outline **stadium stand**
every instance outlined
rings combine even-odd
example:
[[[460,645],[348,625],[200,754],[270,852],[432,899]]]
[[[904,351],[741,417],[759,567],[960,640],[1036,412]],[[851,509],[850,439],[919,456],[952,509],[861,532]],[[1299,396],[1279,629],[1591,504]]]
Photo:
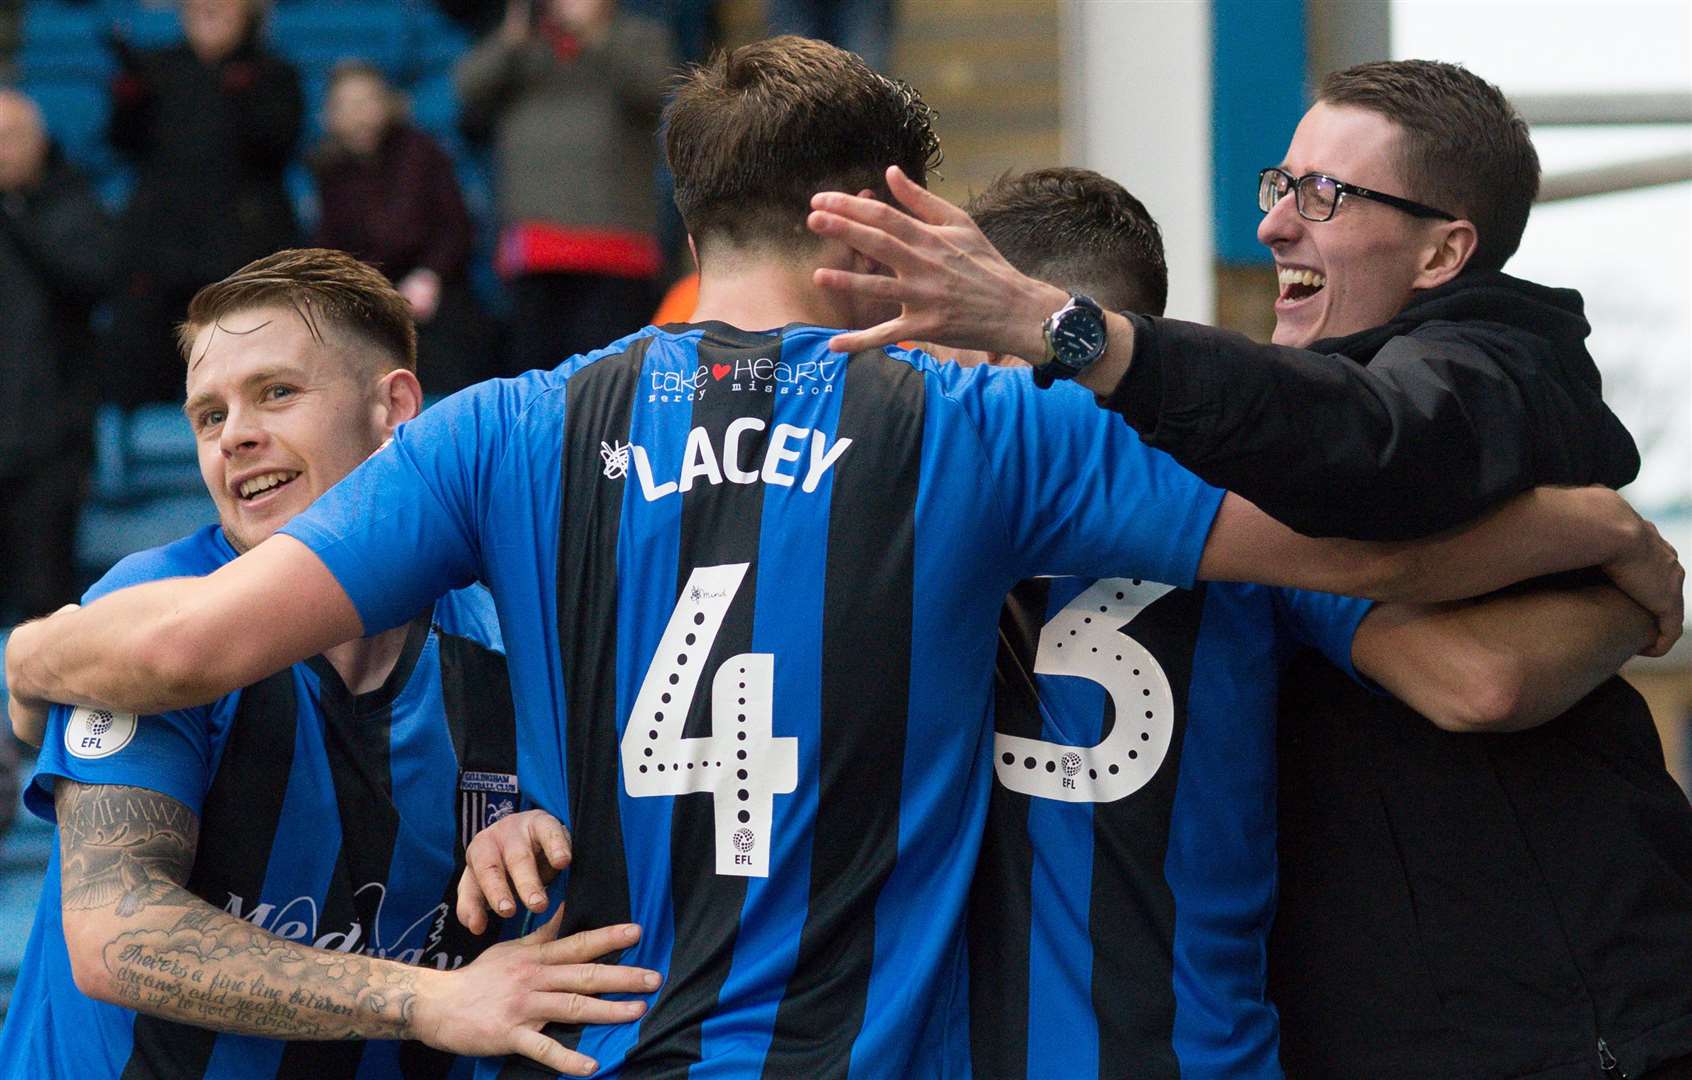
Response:
[[[458,106],[451,79],[452,66],[471,43],[465,31],[424,0],[282,0],[272,7],[267,32],[273,46],[299,69],[307,96],[308,120],[300,151],[308,149],[320,136],[319,116],[330,70],[339,60],[357,56],[376,64],[413,97],[415,121],[452,152],[472,215],[480,224],[490,221],[491,195],[487,162],[456,130]],[[132,187],[128,169],[104,140],[109,113],[108,83],[116,68],[113,37],[141,49],[176,42],[182,35],[173,8],[129,0],[31,0],[26,6],[16,63],[19,85],[40,104],[48,130],[67,155],[90,173],[103,200],[116,210]],[[127,553],[173,540],[212,520],[215,513],[199,479],[192,436],[180,413],[171,406],[147,406],[128,413],[107,405],[96,418],[94,466],[75,548],[80,573],[91,582]],[[8,834],[0,838],[0,1017],[9,1001],[49,852],[52,830],[22,811]],[[289,189],[303,223],[315,220],[315,198],[308,172],[298,164],[290,172]],[[477,267],[487,268],[494,238],[489,224],[478,238]],[[476,282],[485,299],[497,307],[497,281],[484,269]]]

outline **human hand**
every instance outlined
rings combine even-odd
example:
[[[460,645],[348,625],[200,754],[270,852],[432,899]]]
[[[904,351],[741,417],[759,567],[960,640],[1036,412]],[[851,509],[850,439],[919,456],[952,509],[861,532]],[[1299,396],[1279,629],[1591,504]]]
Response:
[[[478,831],[465,850],[465,870],[459,881],[456,911],[460,923],[477,935],[487,927],[487,913],[490,909],[508,917],[516,912],[514,892],[531,912],[544,913],[548,902],[544,886],[571,862],[570,835],[558,819],[541,809],[510,815]],[[547,865],[542,866],[537,859],[537,852],[545,852]]]
[[[838,335],[829,342],[834,351],[850,353],[905,340],[929,341],[953,347],[1034,359],[1044,356],[1043,321],[1070,299],[1065,291],[1020,274],[992,245],[964,211],[913,182],[895,165],[885,173],[891,192],[908,213],[875,199],[838,192],[814,194],[807,226],[818,235],[839,240],[891,272],[891,276],[822,268],[813,271],[814,284],[869,300],[900,304],[900,316],[862,331]]]
[[[1658,631],[1655,641],[1640,654],[1654,657],[1665,655],[1683,633],[1685,619],[1684,600],[1685,571],[1673,546],[1669,544],[1651,522],[1639,518],[1637,540],[1621,555],[1602,565],[1602,569],[1620,589],[1656,619]]]
[[[42,745],[49,712],[48,703],[22,699],[8,690],[8,710],[13,732],[16,738],[29,745],[38,748]]]
[[[563,907],[544,925],[522,939],[496,944],[467,966],[447,973],[421,970],[408,1035],[449,1053],[487,1057],[518,1053],[557,1072],[585,1076],[598,1069],[597,1063],[542,1033],[546,1023],[625,1023],[641,1018],[647,1007],[644,1001],[606,1001],[594,995],[613,993],[650,994],[662,980],[656,971],[591,962],[637,942],[640,928],[627,924],[580,932],[557,940]]]
[[[16,627],[7,638],[5,652],[6,684],[8,692],[8,712],[14,735],[22,741],[38,748],[42,744],[51,703],[19,693],[24,684],[23,661],[28,655],[43,619],[24,623]],[[78,609],[78,604],[66,604],[47,619]]]
[[[441,280],[438,274],[426,268],[418,268],[405,276],[396,286],[396,290],[407,302],[417,323],[424,323],[430,321],[438,309],[442,288]]]

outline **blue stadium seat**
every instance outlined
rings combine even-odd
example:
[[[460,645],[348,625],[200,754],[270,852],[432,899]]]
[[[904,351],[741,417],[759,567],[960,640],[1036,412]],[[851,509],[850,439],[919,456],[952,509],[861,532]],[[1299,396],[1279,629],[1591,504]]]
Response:
[[[180,408],[171,404],[156,403],[137,407],[129,413],[127,439],[129,460],[144,463],[192,462],[197,458],[193,435]]]
[[[183,33],[174,5],[144,5],[131,0],[106,0],[104,15],[107,25],[115,27],[124,40],[139,48],[157,48],[174,44],[182,39]]]
[[[95,454],[92,481],[93,505],[128,508],[159,497],[173,498],[203,494],[193,437],[178,408],[163,404],[143,406],[127,414],[115,406],[103,406],[96,414],[94,438]]]
[[[431,0],[407,0],[410,34],[409,66],[415,79],[421,80],[440,75],[449,75],[458,60],[474,43],[465,30],[441,12]]]
[[[115,165],[115,155],[104,139],[110,110],[110,99],[104,81],[70,81],[41,79],[27,72],[22,88],[40,107],[47,130],[71,160],[91,171],[99,172]]]
[[[343,58],[365,59],[397,78],[401,74],[408,50],[408,29],[406,8],[397,0],[368,0],[362,3],[342,3],[319,0],[302,0],[273,8],[267,32],[273,48],[303,70],[326,71]]]
[[[449,71],[424,76],[410,91],[413,119],[417,126],[428,132],[441,142],[456,157],[462,156],[457,125],[459,104]]]
[[[22,32],[17,61],[27,77],[32,79],[104,81],[113,69],[114,59],[103,39],[109,27],[99,6],[60,3],[52,0],[34,0],[25,6]]]

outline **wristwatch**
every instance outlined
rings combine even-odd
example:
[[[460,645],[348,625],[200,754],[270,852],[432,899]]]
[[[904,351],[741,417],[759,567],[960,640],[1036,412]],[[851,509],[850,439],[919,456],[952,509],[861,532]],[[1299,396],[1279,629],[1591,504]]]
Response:
[[[1104,354],[1107,348],[1108,336],[1103,310],[1093,299],[1082,294],[1072,293],[1068,303],[1050,316],[1042,326],[1047,351],[1044,360],[1033,367],[1033,378],[1042,389],[1058,379],[1073,379]]]

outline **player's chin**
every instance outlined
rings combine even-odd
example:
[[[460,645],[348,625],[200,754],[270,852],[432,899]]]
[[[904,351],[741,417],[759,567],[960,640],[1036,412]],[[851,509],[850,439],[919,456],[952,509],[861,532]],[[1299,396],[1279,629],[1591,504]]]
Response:
[[[221,515],[220,524],[226,536],[239,553],[248,551],[273,535],[292,518],[292,514],[258,513],[242,513],[238,507],[234,512]]]

